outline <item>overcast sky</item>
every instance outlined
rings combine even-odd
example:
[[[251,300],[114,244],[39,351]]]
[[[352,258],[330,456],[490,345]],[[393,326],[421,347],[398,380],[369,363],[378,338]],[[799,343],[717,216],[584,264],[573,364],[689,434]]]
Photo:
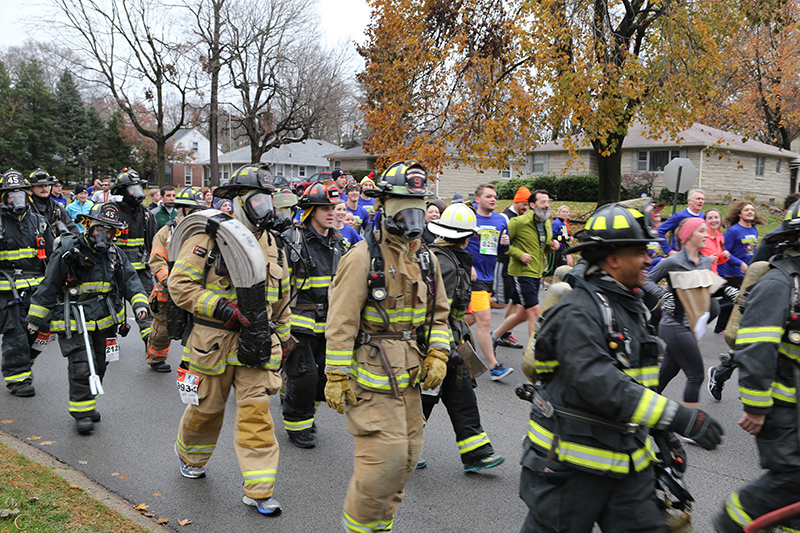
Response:
[[[369,10],[366,0],[318,0],[320,17],[329,44],[334,44],[345,40],[362,42],[364,30],[369,22]],[[28,34],[31,27],[31,21],[46,3],[39,0],[0,0],[0,47],[22,44],[27,38],[36,38],[35,34]]]

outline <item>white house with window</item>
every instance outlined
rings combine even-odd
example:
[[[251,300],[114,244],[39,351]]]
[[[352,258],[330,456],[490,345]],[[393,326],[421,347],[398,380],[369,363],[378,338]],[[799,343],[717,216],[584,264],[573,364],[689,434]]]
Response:
[[[708,200],[741,199],[751,194],[759,201],[782,204],[783,197],[797,189],[796,168],[800,163],[800,154],[697,123],[692,127],[679,133],[675,139],[665,138],[649,139],[642,124],[632,124],[622,146],[621,173],[649,172],[656,174],[655,188],[658,192],[664,185],[660,178],[663,168],[673,159],[679,157],[689,158],[697,168],[698,172],[696,187],[704,190]],[[594,151],[586,142],[579,146],[574,159],[560,140],[539,145],[529,156],[528,174],[552,174],[559,175],[585,173],[598,174],[598,163]]]

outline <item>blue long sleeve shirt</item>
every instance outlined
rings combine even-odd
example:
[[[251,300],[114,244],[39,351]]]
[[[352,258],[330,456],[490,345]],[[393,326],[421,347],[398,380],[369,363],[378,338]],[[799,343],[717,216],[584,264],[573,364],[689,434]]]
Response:
[[[729,251],[731,256],[731,261],[723,264],[718,269],[720,275],[731,277],[743,277],[740,267],[741,262],[749,264],[756,250],[758,241],[758,231],[755,226],[747,228],[738,223],[730,227],[725,233],[725,249]],[[739,260],[739,264],[732,264],[735,257]]]
[[[699,217],[704,219],[704,214],[701,212],[696,215],[692,213],[686,208],[672,215],[664,221],[662,223],[658,228],[658,235],[666,240],[662,245],[662,247],[664,254],[668,254],[672,251],[676,251],[675,246],[675,231],[683,220],[690,217]],[[672,231],[673,234],[671,239],[667,239],[666,235]]]

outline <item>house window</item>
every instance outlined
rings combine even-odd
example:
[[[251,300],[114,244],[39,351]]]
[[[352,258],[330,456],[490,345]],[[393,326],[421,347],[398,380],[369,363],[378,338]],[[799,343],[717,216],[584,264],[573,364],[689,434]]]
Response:
[[[198,142],[192,142],[192,151],[196,153],[197,152],[199,151],[199,146]]]
[[[755,177],[763,177],[765,168],[765,157],[757,156],[755,164]]]
[[[549,154],[533,154],[532,173],[537,174],[542,174],[548,172],[549,159]]]
[[[673,159],[681,157],[681,150],[677,149],[673,150],[662,150],[638,151],[636,171],[662,172],[669,162]]]
[[[341,161],[339,160],[340,161],[335,161],[333,162],[333,166],[334,170],[337,169],[341,169]]]
[[[510,167],[501,171],[501,178],[504,179],[511,179],[512,175],[512,171]]]
[[[192,168],[189,166],[185,166],[184,173],[184,185],[187,186],[192,186],[193,176],[192,172]]]
[[[776,162],[776,168],[775,172],[778,173],[780,173],[781,169],[781,164],[782,160],[781,159],[777,159]]]
[[[299,166],[298,169],[298,176],[302,178],[306,177],[306,167],[304,166]]]

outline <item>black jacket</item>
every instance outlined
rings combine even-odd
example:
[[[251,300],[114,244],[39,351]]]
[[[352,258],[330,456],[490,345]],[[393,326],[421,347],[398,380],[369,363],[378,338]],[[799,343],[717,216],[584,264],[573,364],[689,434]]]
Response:
[[[116,203],[120,210],[120,221],[127,223],[127,228],[123,229],[121,234],[115,242],[128,258],[136,271],[147,269],[150,252],[152,245],[152,240],[157,228],[152,214],[142,205],[132,207],[125,202],[121,201]]]
[[[453,337],[452,349],[458,346],[471,334],[469,328],[463,321],[471,296],[471,280],[470,276],[473,259],[471,254],[456,246],[441,247],[433,244],[430,248],[438,259],[450,309],[448,321]]]

